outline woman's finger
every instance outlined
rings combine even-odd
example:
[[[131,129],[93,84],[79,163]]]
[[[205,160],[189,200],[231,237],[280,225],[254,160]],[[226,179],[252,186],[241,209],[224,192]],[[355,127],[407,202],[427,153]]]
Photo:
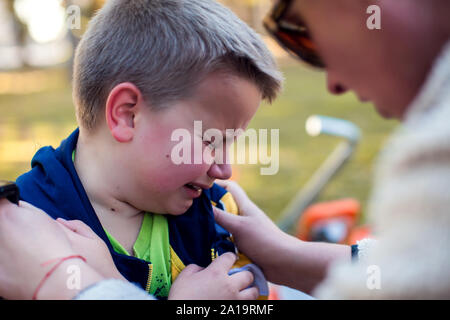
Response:
[[[66,227],[79,235],[89,238],[93,239],[97,237],[97,235],[93,232],[91,228],[83,222],[79,220],[67,220],[60,218],[59,218],[55,220]]]
[[[231,181],[227,180],[215,180],[215,183],[220,186],[226,189],[228,189],[229,185],[229,182]]]
[[[239,209],[239,215],[252,215],[254,212],[253,208],[256,206],[248,196],[241,186],[237,182],[233,181],[218,180],[216,183],[221,186],[225,188],[229,192],[230,192],[234,199]]]
[[[63,224],[59,218],[56,220],[55,220],[60,227],[64,232],[68,238],[68,239],[73,240],[76,235],[76,234],[72,229],[68,227],[64,224]]]
[[[28,209],[33,211],[38,212],[44,213],[44,211],[38,208],[27,202],[21,200],[18,202],[18,206],[22,208]]]
[[[232,234],[234,234],[239,231],[239,230],[242,225],[242,217],[237,215],[231,214],[218,208],[213,206],[213,210],[215,222],[216,222]]]

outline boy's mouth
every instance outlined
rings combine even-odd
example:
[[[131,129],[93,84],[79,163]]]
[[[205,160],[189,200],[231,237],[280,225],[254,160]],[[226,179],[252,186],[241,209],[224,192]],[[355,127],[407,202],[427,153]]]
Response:
[[[190,183],[186,184],[185,183],[185,187],[186,187],[195,191],[201,191],[202,189],[201,187],[194,185]]]
[[[202,193],[202,188],[198,186],[189,183],[184,185],[184,189],[188,197],[194,199],[200,197],[200,196]]]
[[[189,196],[193,198],[197,198],[198,197],[201,195],[203,189],[208,189],[212,187],[212,181],[211,184],[208,184],[196,182],[191,182],[184,185],[184,188]]]

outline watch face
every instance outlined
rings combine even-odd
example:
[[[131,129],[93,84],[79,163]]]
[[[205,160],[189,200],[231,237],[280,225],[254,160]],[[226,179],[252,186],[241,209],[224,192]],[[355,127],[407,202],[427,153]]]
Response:
[[[12,202],[13,203],[17,204],[18,203],[20,199],[19,190],[15,183],[14,182],[6,181],[1,181],[0,179],[0,199],[5,198]]]

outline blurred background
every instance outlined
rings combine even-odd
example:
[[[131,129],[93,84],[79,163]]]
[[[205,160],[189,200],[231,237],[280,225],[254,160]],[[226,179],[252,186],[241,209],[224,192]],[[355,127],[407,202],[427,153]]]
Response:
[[[71,74],[73,51],[91,16],[103,4],[103,0],[0,0],[0,179],[13,180],[30,169],[31,158],[40,147],[50,145],[56,147],[76,126],[71,94]],[[276,57],[286,79],[284,91],[280,98],[271,105],[263,105],[248,128],[280,129],[280,168],[278,174],[271,176],[260,175],[260,165],[234,165],[234,178],[244,187],[252,199],[264,209],[273,219],[277,218],[284,207],[331,152],[338,141],[331,137],[309,137],[305,131],[305,121],[312,113],[346,119],[355,123],[362,130],[362,139],[354,156],[322,193],[319,200],[331,200],[347,197],[358,198],[364,208],[368,198],[376,157],[387,137],[397,124],[393,121],[381,120],[370,104],[361,104],[352,93],[336,98],[326,91],[325,74],[309,68],[287,56],[277,45],[266,36],[261,25],[261,20],[271,6],[271,0],[221,0],[261,34]],[[67,24],[68,20],[75,29],[70,29]],[[80,19],[72,20],[79,14]]]

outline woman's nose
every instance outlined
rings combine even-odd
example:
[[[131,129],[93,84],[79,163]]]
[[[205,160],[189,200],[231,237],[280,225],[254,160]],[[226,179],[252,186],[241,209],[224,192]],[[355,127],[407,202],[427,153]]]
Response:
[[[346,93],[348,90],[345,86],[340,83],[334,76],[329,73],[327,73],[327,83],[328,91],[332,94],[336,95],[340,95]]]

